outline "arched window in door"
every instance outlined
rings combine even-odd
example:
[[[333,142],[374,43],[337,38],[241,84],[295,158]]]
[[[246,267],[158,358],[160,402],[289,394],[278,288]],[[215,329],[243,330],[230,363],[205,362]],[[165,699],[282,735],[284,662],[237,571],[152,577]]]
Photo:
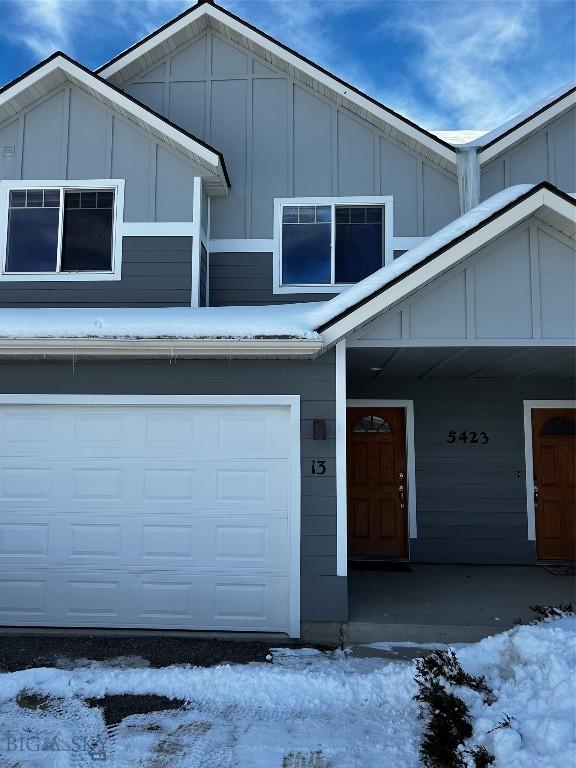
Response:
[[[375,415],[367,415],[359,419],[354,426],[353,431],[355,433],[371,433],[388,434],[392,432],[389,423],[379,416]]]
[[[540,437],[576,437],[576,422],[572,419],[566,416],[555,416],[547,420],[542,426],[540,432]]]

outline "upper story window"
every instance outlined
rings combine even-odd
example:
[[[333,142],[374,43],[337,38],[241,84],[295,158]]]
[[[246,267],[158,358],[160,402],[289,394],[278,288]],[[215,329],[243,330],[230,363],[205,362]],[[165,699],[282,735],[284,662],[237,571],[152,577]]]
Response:
[[[358,198],[336,199],[330,200],[285,200],[277,201],[277,258],[275,288],[286,291],[306,289],[311,290],[336,291],[361,280],[380,268],[392,258],[389,247],[391,240],[391,202],[389,198],[371,198],[362,200]]]
[[[115,233],[115,223],[118,217],[119,190],[117,186],[89,186],[75,182],[73,186],[35,186],[20,182],[17,186],[10,182],[6,187],[6,219],[3,234],[4,240],[2,278],[15,280],[94,279],[113,279],[119,276],[119,259]]]

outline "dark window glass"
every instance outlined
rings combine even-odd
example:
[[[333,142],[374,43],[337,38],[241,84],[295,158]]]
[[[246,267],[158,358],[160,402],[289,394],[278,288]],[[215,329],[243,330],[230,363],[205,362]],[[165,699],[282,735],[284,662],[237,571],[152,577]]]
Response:
[[[331,228],[330,223],[314,223],[312,224],[284,224],[282,228],[282,283],[287,284],[329,284],[331,280],[331,258],[330,254]]]
[[[12,190],[10,194],[8,217],[6,268],[7,273],[46,272],[55,272],[57,267],[59,212],[58,202],[54,208],[52,202],[54,190]],[[59,200],[59,191],[55,190],[57,195]]]
[[[298,223],[298,206],[284,206],[283,211],[283,223]]]
[[[78,192],[64,192],[64,214],[61,271],[112,271],[112,253],[113,195],[92,191],[82,191]],[[101,194],[105,194],[101,206],[97,208],[98,198]]]
[[[369,415],[361,418],[354,426],[353,433],[391,433],[391,429],[388,423],[380,417],[375,415]]]
[[[371,274],[383,266],[383,208],[345,207],[336,207],[335,257],[335,283],[356,283]]]
[[[562,437],[576,437],[576,422],[571,418],[564,416],[557,416],[549,419],[542,427],[540,433],[541,437],[551,437],[555,436]]]

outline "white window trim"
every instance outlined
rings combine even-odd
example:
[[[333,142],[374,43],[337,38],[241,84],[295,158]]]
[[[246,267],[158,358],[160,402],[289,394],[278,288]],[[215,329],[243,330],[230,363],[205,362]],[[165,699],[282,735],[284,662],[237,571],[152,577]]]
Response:
[[[0,394],[0,405],[47,405],[64,406],[71,405],[112,406],[206,406],[281,406],[290,408],[290,435],[289,440],[290,474],[289,531],[288,618],[287,633],[292,637],[300,637],[300,597],[301,567],[300,558],[301,524],[301,451],[300,428],[300,395],[86,395],[64,394],[59,395],[41,394]]]
[[[415,434],[414,401],[406,399],[348,399],[346,407],[360,407],[403,408],[405,413],[406,449],[407,473],[408,507],[407,511],[408,519],[408,557],[410,554],[410,542],[418,537],[417,521],[416,483],[415,460]]]
[[[576,400],[523,400],[524,416],[524,435],[525,457],[525,475],[527,506],[527,537],[529,541],[536,541],[536,513],[534,499],[534,468],[533,445],[532,411],[536,409],[560,409],[569,408],[576,409]]]
[[[316,197],[294,198],[274,198],[274,234],[273,243],[274,247],[273,268],[273,294],[313,293],[339,293],[349,288],[351,284],[335,284],[331,285],[321,284],[283,285],[281,281],[282,271],[282,255],[281,244],[282,222],[282,207],[290,206],[384,206],[384,259],[383,266],[392,262],[394,258],[393,239],[393,196],[349,196],[347,197]],[[334,227],[331,229],[332,269],[334,264],[333,254],[334,248]]]
[[[0,282],[83,282],[117,281],[121,279],[124,200],[125,179],[102,179],[80,180],[5,180],[0,182],[0,255],[1,265]],[[114,190],[114,200],[112,238],[112,270],[108,272],[43,272],[5,273],[7,250],[9,191],[18,189],[75,189]],[[59,252],[61,247],[61,231],[58,246]],[[60,212],[61,221],[63,213],[61,205]]]

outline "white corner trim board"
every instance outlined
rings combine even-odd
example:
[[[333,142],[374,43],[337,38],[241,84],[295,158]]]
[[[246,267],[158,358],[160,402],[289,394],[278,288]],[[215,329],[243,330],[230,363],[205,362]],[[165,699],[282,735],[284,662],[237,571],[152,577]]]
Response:
[[[355,399],[347,401],[347,407],[367,407],[400,408],[405,409],[406,423],[406,448],[407,470],[408,502],[408,529],[409,541],[418,537],[417,523],[416,483],[415,460],[415,435],[414,404],[413,400],[401,399]]]
[[[192,214],[193,222],[192,258],[191,275],[191,307],[200,307],[201,244],[202,240],[201,235],[201,216],[202,194],[202,180],[200,176],[194,177],[193,200],[193,210]]]
[[[523,400],[524,416],[524,438],[525,460],[525,476],[527,507],[527,537],[529,541],[536,541],[536,514],[534,498],[534,470],[533,447],[532,412],[534,409],[576,408],[576,400]]]
[[[347,419],[346,378],[346,340],[341,340],[336,346],[336,468],[337,504],[337,576],[347,576],[347,571],[347,431],[346,427]]]
[[[85,179],[61,180],[0,180],[0,282],[84,282],[117,281],[121,279],[122,263],[122,238],[124,234],[124,213],[125,179]],[[7,250],[9,199],[10,190],[18,189],[49,189],[60,190],[81,189],[114,190],[114,201],[112,235],[112,270],[108,272],[49,272],[5,273]]]

